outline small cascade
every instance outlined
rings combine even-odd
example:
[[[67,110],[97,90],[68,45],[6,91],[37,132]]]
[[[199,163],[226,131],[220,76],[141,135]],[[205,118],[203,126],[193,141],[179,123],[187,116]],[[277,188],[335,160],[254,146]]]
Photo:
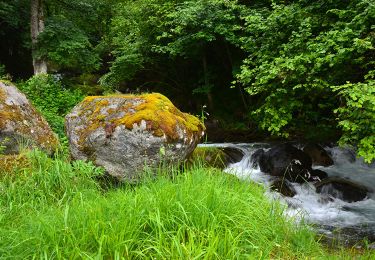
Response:
[[[319,190],[319,194],[313,183],[290,183],[296,194],[292,197],[286,197],[270,189],[265,193],[272,199],[277,199],[288,206],[285,212],[288,216],[299,219],[303,219],[317,227],[318,231],[322,233],[327,237],[335,240],[339,239],[343,243],[352,244],[366,237],[374,243],[375,239],[375,164],[369,165],[364,163],[362,159],[357,159],[354,152],[351,150],[337,147],[325,147],[325,149],[330,155],[335,164],[327,167],[319,166],[313,167],[313,169],[318,169],[327,173],[329,178],[343,180],[338,185],[343,185],[347,182],[353,183],[369,191],[363,200],[348,202],[344,200],[344,194],[333,184],[323,185]],[[261,149],[268,150],[272,145],[265,143],[235,144],[224,143],[226,144],[211,144],[202,146],[230,147],[239,149],[245,154],[241,161],[228,166],[225,171],[235,175],[242,179],[245,179],[260,183],[270,188],[274,177],[264,173],[251,161],[251,156],[256,150]]]

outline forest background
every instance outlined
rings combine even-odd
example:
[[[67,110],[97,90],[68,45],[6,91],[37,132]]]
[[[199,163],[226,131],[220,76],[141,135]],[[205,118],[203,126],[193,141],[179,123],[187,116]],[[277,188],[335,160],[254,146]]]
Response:
[[[282,138],[327,141],[336,141],[356,147],[359,155],[370,163],[375,157],[375,3],[371,0],[339,1],[299,1],[169,0],[1,0],[0,8],[0,78],[16,81],[20,87],[43,113],[56,132],[63,136],[63,117],[84,95],[96,95],[115,91],[126,92],[160,92],[166,95],[182,110],[199,115],[208,122],[219,122],[220,128],[247,130]],[[36,61],[45,64],[50,76],[34,76]],[[33,18],[37,17],[41,27],[37,35],[33,34]]]

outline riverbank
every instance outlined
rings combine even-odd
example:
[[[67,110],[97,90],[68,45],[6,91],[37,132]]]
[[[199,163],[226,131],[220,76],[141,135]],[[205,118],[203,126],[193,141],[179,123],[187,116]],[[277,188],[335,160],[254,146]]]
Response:
[[[284,208],[278,203],[269,201],[264,195],[264,188],[254,183],[240,181],[233,176],[212,168],[202,168],[199,163],[185,171],[177,171],[169,178],[162,169],[157,180],[150,180],[136,186],[120,185],[101,180],[102,170],[89,163],[71,162],[62,155],[52,159],[39,152],[33,152],[29,157],[28,162],[0,174],[0,256],[6,258],[84,258],[127,259],[148,258],[179,259],[202,258],[211,259],[264,258],[289,259],[312,258],[350,258],[352,254],[366,258],[371,257],[371,251],[356,251],[351,249],[328,251],[318,242],[320,238],[307,226],[303,224],[296,225],[292,219],[286,219],[283,214]]]

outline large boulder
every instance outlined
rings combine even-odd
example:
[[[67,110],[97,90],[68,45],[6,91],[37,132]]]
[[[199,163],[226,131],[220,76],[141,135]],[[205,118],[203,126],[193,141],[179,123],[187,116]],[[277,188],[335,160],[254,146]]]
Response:
[[[333,160],[324,148],[317,144],[314,144],[310,143],[306,145],[305,145],[303,149],[303,151],[311,157],[313,165],[324,166],[326,167],[334,164]]]
[[[370,191],[367,187],[356,183],[347,179],[340,178],[336,177],[329,177],[322,181],[315,184],[316,189],[317,193],[319,193],[324,195],[328,195],[342,200],[348,202],[354,202],[364,200],[368,195]]]
[[[288,180],[294,182],[301,182],[310,181],[314,180],[311,174],[312,168],[312,161],[310,157],[302,151],[293,146],[289,144],[280,144],[273,147],[266,152],[259,150],[254,153],[252,157],[253,165],[259,166],[260,170],[273,176],[285,177]]]
[[[22,148],[38,148],[52,154],[58,146],[59,142],[56,136],[52,131],[45,119],[40,115],[27,99],[25,95],[20,92],[14,85],[9,82],[0,81],[0,144],[3,148],[1,153],[8,154],[18,154]]]
[[[139,95],[116,95],[87,97],[66,116],[66,130],[70,145],[71,154],[74,159],[90,160],[99,166],[103,166],[109,174],[125,181],[136,182],[142,177],[145,168],[156,168],[162,163],[167,164],[182,161],[193,151],[204,133],[204,126],[196,117],[179,111],[166,97],[160,94],[154,93]]]

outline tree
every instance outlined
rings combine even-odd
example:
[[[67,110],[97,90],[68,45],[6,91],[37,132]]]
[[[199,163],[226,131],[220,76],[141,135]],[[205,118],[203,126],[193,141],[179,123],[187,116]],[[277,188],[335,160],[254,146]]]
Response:
[[[249,94],[258,100],[251,112],[261,127],[276,135],[310,138],[323,138],[323,133],[330,129],[335,135],[337,125],[342,132],[341,143],[357,146],[359,154],[364,156],[367,161],[371,161],[375,156],[375,141],[372,137],[374,129],[369,122],[374,121],[374,81],[373,77],[375,50],[375,38],[373,22],[375,18],[375,5],[369,0],[343,1],[317,1],[298,0],[294,1],[275,1],[268,7],[251,9],[244,17],[245,23],[245,34],[239,44],[248,54],[237,77],[237,82],[246,88]],[[335,137],[330,134],[329,138]]]
[[[33,69],[30,48],[30,31],[29,27],[30,21],[30,0],[1,0],[0,5],[0,63],[4,64],[6,71],[16,78],[22,77],[25,78],[31,76],[33,73]]]
[[[31,15],[30,23],[31,35],[32,51],[33,61],[34,73],[35,75],[43,73],[47,73],[47,62],[44,57],[37,55],[38,43],[38,37],[43,31],[45,27],[44,20],[43,0],[31,0],[31,7],[30,11]]]

